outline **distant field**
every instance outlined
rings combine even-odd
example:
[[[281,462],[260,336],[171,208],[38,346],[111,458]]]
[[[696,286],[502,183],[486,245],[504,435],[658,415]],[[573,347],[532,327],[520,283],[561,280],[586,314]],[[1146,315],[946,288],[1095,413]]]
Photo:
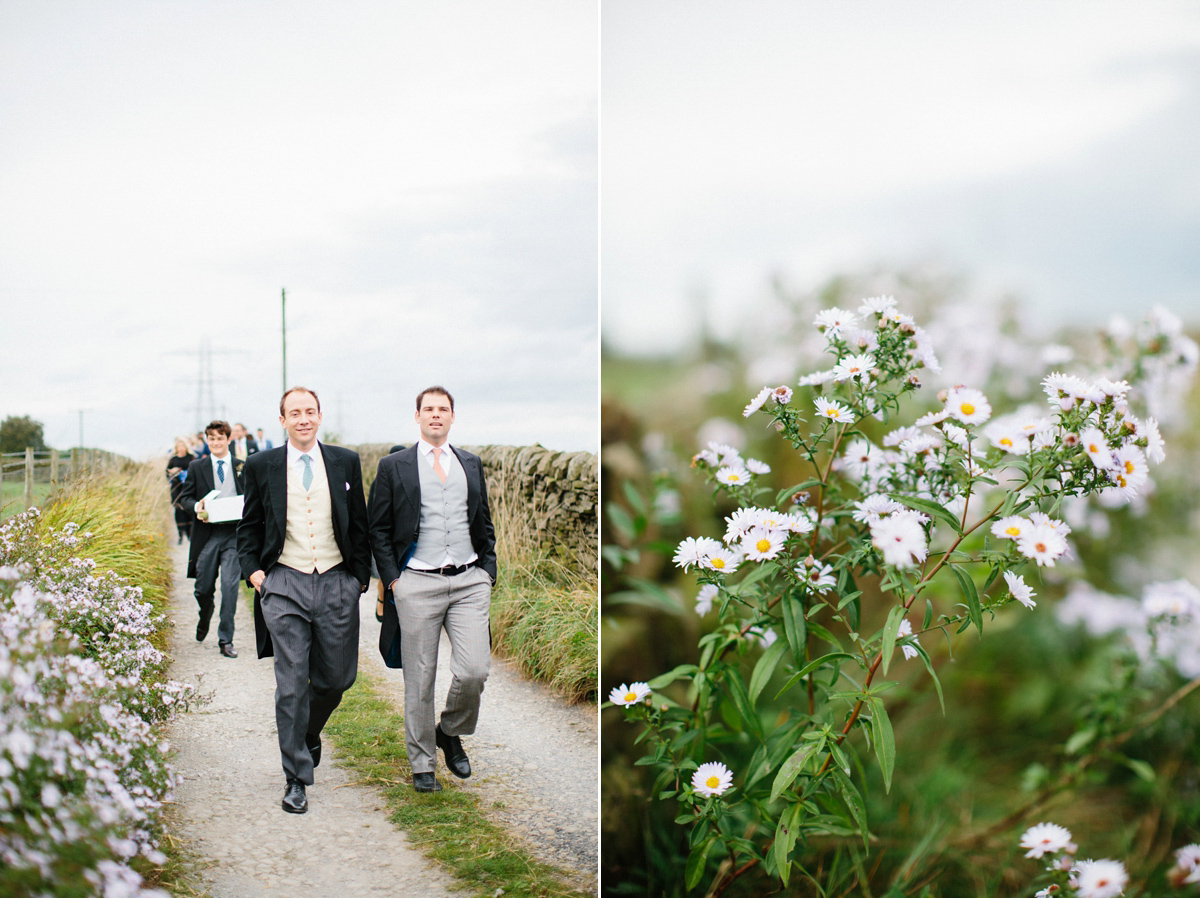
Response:
[[[0,487],[0,520],[24,510],[24,482],[5,482]],[[48,483],[34,483],[33,494],[35,504],[40,504],[44,498],[52,492],[53,485]]]

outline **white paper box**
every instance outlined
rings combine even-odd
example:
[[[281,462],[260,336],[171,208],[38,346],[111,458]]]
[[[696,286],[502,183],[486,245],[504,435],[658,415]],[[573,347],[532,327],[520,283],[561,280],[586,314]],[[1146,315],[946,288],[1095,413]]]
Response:
[[[219,499],[219,493],[214,489],[204,500],[204,508],[208,513],[208,523],[219,523],[240,520],[242,516],[244,497],[239,495]]]

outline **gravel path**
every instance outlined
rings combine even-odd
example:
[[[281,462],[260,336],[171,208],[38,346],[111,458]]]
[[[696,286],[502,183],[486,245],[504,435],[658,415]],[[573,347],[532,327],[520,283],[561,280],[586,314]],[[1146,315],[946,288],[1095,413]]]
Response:
[[[194,641],[196,615],[191,580],[184,578],[185,546],[175,548],[176,587],[171,604],[173,679],[196,683],[213,698],[211,703],[179,719],[169,730],[181,782],[176,795],[181,834],[195,855],[213,862],[202,872],[213,898],[361,896],[451,895],[454,880],[410,845],[387,820],[382,799],[373,789],[351,783],[328,739],[314,785],[308,789],[309,813],[291,816],[279,807],[284,787],[274,723],[272,663],[254,658],[252,617],[244,606],[238,609],[235,642],[241,657],[227,660],[216,652],[216,620],[205,643]],[[596,894],[598,861],[597,718],[594,708],[569,706],[543,687],[525,681],[507,665],[494,658],[477,734],[464,738],[474,775],[460,784],[475,793],[495,820],[519,837],[535,856],[572,872],[575,885]],[[378,656],[373,588],[363,597],[360,668],[369,672],[403,710],[402,672],[386,670]],[[449,684],[448,646],[443,638],[438,681],[442,696]],[[440,760],[438,778],[451,779]]]

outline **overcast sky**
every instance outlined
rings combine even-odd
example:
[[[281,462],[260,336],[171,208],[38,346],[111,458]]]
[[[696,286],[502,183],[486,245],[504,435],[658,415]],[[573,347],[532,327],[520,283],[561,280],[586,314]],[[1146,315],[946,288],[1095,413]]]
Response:
[[[1159,302],[1196,324],[1200,314],[1200,5],[1177,2],[931,2],[732,2],[605,0],[602,13],[602,291],[604,339],[614,348],[643,354],[679,349],[707,315],[718,334],[765,303],[775,271],[797,286],[813,288],[835,274],[927,262],[968,278],[979,296],[1011,291],[1024,298],[1034,324],[1102,324],[1117,310],[1134,317]]]
[[[499,443],[594,451],[598,448],[597,163],[598,16],[593,2],[214,2],[210,0],[70,2],[5,1],[0,7],[0,415],[29,415],[44,423],[47,443],[64,448],[78,443],[81,408],[85,443],[143,458],[169,450],[173,437],[216,414],[278,436],[277,406],[281,388],[281,288],[287,288],[287,382],[317,389],[328,429],[350,442],[412,440],[414,395],[433,382],[449,387],[458,405],[452,440],[466,444]],[[200,387],[204,346],[211,346],[213,409]]]

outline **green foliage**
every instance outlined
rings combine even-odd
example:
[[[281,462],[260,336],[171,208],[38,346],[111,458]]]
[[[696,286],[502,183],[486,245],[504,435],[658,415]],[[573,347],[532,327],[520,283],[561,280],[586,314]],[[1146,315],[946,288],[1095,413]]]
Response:
[[[34,420],[28,416],[10,416],[0,422],[0,453],[9,453],[24,452],[28,447],[38,451],[43,451],[47,448],[44,440],[43,427],[42,423]]]

